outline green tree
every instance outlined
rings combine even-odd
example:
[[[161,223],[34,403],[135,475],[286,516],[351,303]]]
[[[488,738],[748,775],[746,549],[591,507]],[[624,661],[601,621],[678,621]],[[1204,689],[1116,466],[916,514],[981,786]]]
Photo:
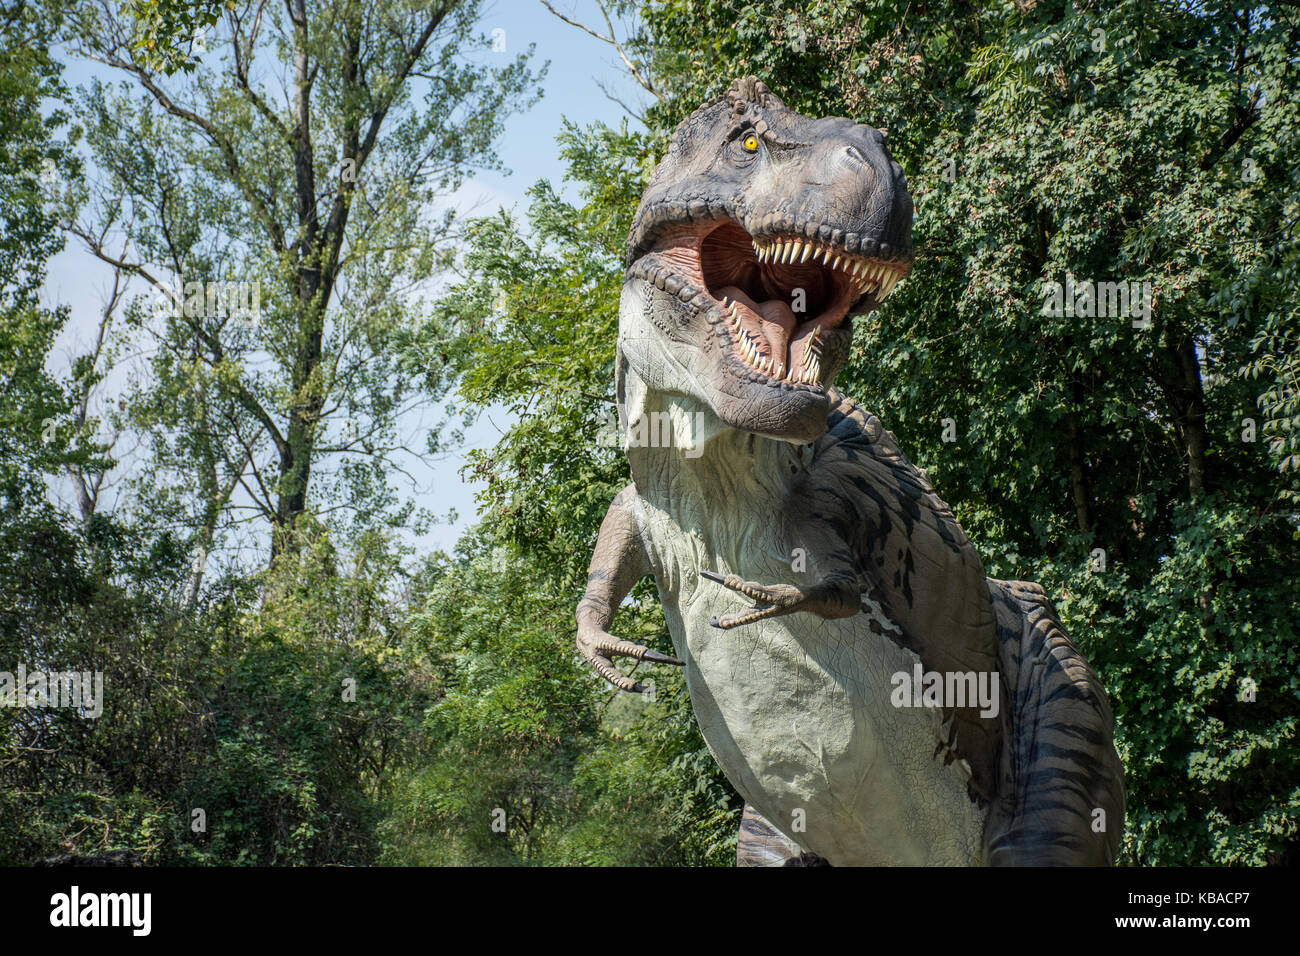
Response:
[[[95,81],[80,100],[96,174],[87,190],[67,198],[69,229],[101,260],[152,285],[152,300],[138,297],[127,305],[125,333],[143,340],[154,359],[127,399],[138,429],[154,436],[155,471],[148,488],[165,501],[147,510],[183,509],[193,518],[195,554],[201,566],[237,491],[240,514],[271,535],[273,555],[291,544],[298,516],[311,509],[370,528],[410,521],[413,508],[396,500],[388,474],[440,448],[436,431],[423,448],[405,448],[395,422],[412,401],[439,394],[443,373],[438,363],[399,367],[393,348],[420,309],[419,289],[447,263],[453,216],[433,213],[433,203],[458,187],[470,169],[499,166],[491,145],[507,115],[531,102],[539,76],[529,66],[530,50],[497,67],[472,59],[489,41],[475,31],[478,3],[399,0],[377,4],[341,0],[324,4],[233,4],[209,33],[192,74],[176,83],[158,74],[134,43],[136,22],[112,4],[82,11],[70,31],[73,51],[120,73],[127,82],[117,89]],[[276,83],[274,65],[283,66],[286,83]]]
[[[124,297],[126,275],[228,278],[254,262],[233,181],[206,174],[213,157],[183,135],[181,117],[127,103],[127,114],[141,121],[136,143],[109,122],[114,93],[96,87],[83,100],[95,167],[90,187],[82,186],[66,124],[59,64],[47,53],[65,25],[59,4],[7,6],[0,24],[0,150],[6,164],[0,255],[0,555],[0,669],[75,670],[103,675],[103,712],[36,706],[0,707],[0,862],[17,865],[64,854],[85,858],[120,850],[148,863],[370,863],[378,852],[376,826],[392,780],[418,748],[419,719],[430,700],[428,674],[407,652],[401,552],[381,528],[337,540],[306,510],[295,521],[294,547],[260,575],[236,566],[198,590],[192,548],[213,538],[214,512],[230,505],[230,480],[263,463],[242,445],[262,440],[247,394],[284,416],[291,403],[258,363],[302,355],[298,329],[239,327],[227,313],[151,312]],[[367,387],[391,397],[416,375],[361,358],[340,359],[335,349],[380,350],[414,307],[392,283],[415,251],[389,246],[391,228],[410,211],[368,209],[347,220],[371,231],[345,242],[335,277],[365,304],[337,294],[324,324],[322,358],[356,374],[325,393],[365,403]],[[98,251],[119,261],[94,348],[75,360],[66,382],[49,372],[51,347],[68,313],[41,309],[37,296],[49,257],[60,248],[78,202],[90,192],[96,199]],[[109,372],[122,324],[124,333],[148,327],[159,347],[148,382],[132,388],[121,419],[158,436],[148,461],[163,473],[157,481],[135,460],[140,490],[129,508],[99,509],[94,487],[114,464],[94,442],[88,399]],[[424,135],[434,138],[447,186],[490,145],[486,126],[466,136],[416,118],[382,66],[398,58],[403,24],[390,19],[380,31],[391,45],[362,57],[397,126],[371,161],[395,162]],[[226,109],[213,135],[254,136],[253,124],[199,74],[193,99]],[[46,480],[68,468],[85,494],[72,515],[46,496]],[[404,195],[417,203],[436,185],[413,163]],[[239,140],[238,163],[263,162],[246,140]],[[284,201],[274,168],[263,163],[269,193]],[[528,70],[517,62],[502,74],[525,85]],[[480,82],[465,68],[463,93],[472,100]],[[357,318],[369,306],[383,313],[373,324]],[[486,95],[511,100],[509,88]]]
[[[12,499],[31,492],[33,477],[67,463],[72,437],[67,418],[71,400],[65,384],[57,382],[45,368],[46,355],[67,319],[66,311],[43,309],[38,296],[48,259],[62,248],[64,239],[46,196],[61,182],[75,181],[80,169],[74,152],[76,129],[61,137],[70,115],[61,105],[43,114],[43,100],[64,104],[67,90],[61,79],[61,66],[47,52],[62,16],[58,3],[14,2],[0,12],[0,162],[7,174],[0,178],[0,389],[0,493]]]

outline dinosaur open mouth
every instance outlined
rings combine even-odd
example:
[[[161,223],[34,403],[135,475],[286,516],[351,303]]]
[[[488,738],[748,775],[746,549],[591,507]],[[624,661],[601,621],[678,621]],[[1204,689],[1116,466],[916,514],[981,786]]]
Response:
[[[849,252],[832,244],[800,235],[752,235],[732,220],[697,235],[698,267],[708,292],[723,308],[736,357],[772,380],[812,385],[821,385],[821,346],[827,335],[839,326],[850,312],[868,312],[884,300],[912,265],[907,261],[885,261]]]

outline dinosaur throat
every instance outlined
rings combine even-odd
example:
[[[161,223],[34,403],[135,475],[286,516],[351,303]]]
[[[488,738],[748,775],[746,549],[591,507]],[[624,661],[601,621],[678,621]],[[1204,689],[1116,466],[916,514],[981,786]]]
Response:
[[[848,334],[845,317],[870,311],[879,305],[910,268],[910,261],[886,261],[853,253],[831,243],[794,234],[752,236],[738,222],[728,220],[669,229],[662,235],[650,255],[673,270],[692,287],[706,291],[719,309],[735,358],[771,381],[816,386],[824,385],[821,357],[828,336]]]

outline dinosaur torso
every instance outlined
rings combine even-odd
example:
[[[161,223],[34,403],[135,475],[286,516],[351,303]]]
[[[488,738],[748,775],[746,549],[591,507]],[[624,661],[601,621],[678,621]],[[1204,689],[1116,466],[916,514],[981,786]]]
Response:
[[[970,772],[959,760],[947,764],[933,757],[944,736],[940,711],[932,708],[896,708],[890,702],[891,675],[912,674],[919,657],[887,637],[894,624],[866,597],[862,614],[835,620],[796,614],[729,631],[711,627],[710,620],[736,608],[736,596],[699,576],[705,567],[755,580],[797,582],[802,575],[792,569],[792,556],[800,546],[797,529],[784,519],[791,495],[816,465],[815,450],[730,431],[712,439],[697,458],[683,455],[670,466],[663,456],[629,449],[637,495],[633,509],[653,568],[678,656],[686,662],[686,680],[702,733],[721,768],[747,801],[795,842],[833,864],[972,865],[983,862],[982,836],[986,811],[967,794]]]

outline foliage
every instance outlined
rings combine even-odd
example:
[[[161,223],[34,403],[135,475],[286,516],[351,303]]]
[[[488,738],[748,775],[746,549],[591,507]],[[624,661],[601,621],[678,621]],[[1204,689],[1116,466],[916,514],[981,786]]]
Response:
[[[210,590],[208,600],[191,612],[180,606],[188,559],[178,539],[147,537],[99,516],[89,526],[72,523],[43,506],[5,514],[0,548],[13,558],[0,569],[0,660],[26,662],[28,669],[97,671],[103,674],[103,715],[93,719],[64,708],[0,708],[0,862],[19,865],[61,853],[84,855],[129,848],[147,863],[235,864],[368,863],[377,853],[374,831],[391,777],[417,748],[418,721],[430,690],[404,654],[404,611],[383,594],[395,563],[380,542],[342,569],[325,534],[261,581],[224,580]],[[355,700],[343,694],[348,679],[355,681]]]
[[[60,65],[47,51],[62,16],[58,4],[19,2],[7,5],[0,17],[0,165],[7,173],[0,177],[0,384],[0,493],[11,499],[31,493],[33,476],[73,460],[89,461],[90,449],[78,457],[71,449],[73,436],[65,421],[71,404],[67,390],[45,369],[45,358],[68,317],[65,310],[42,308],[38,294],[48,259],[63,247],[63,238],[46,196],[62,181],[76,181],[81,169],[73,150],[78,132],[74,127],[61,138],[70,116],[63,108],[41,111],[43,99],[59,101],[65,92]]]
[[[205,33],[218,23],[223,9],[234,10],[238,8],[237,0],[128,0],[124,7],[134,20],[135,32],[132,44],[137,54],[153,68],[169,74],[178,71],[191,72],[196,68],[199,56],[206,47]]]

